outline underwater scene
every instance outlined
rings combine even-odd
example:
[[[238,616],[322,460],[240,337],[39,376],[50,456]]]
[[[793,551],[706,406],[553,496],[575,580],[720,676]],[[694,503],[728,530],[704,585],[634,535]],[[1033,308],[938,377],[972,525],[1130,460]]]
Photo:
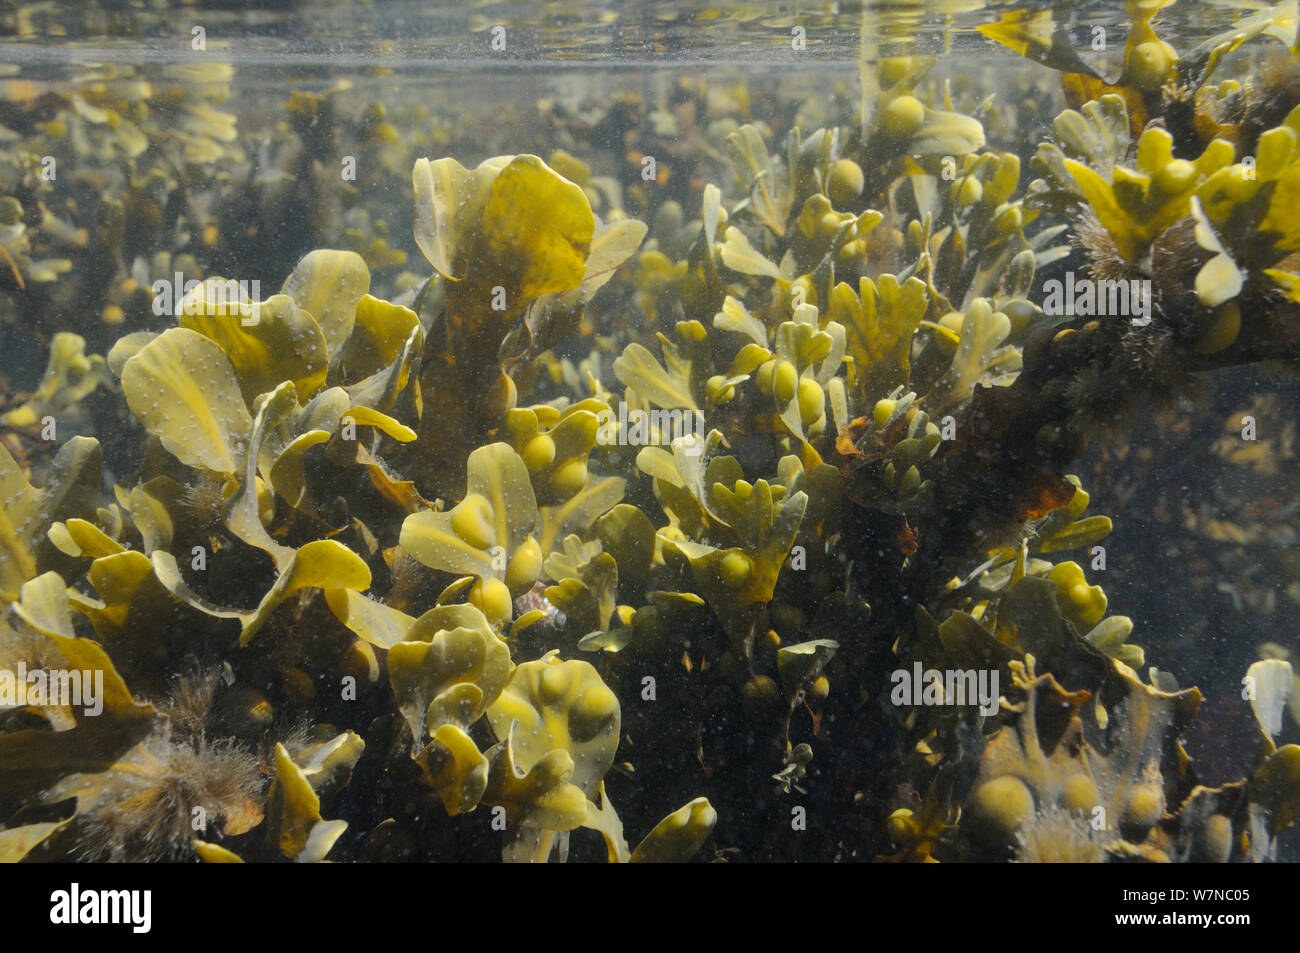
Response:
[[[0,2],[0,859],[10,862],[1289,862],[1300,855],[1300,9],[1296,0],[814,3],[214,2]]]

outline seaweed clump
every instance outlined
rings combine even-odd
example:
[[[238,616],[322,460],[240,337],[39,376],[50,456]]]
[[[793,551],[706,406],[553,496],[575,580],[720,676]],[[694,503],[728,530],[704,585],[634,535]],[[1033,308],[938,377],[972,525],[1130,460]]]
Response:
[[[1300,812],[1296,745],[1277,744],[1290,663],[1275,657],[1252,666],[1261,736],[1249,776],[1214,789],[1201,784],[1179,739],[1203,699],[1156,667],[1097,583],[1112,526],[1069,470],[1089,444],[1154,401],[1174,401],[1215,368],[1297,359],[1295,237],[1300,104],[1257,106],[1229,81],[1208,84],[1226,54],[1258,36],[1298,45],[1284,18],[1266,16],[1181,58],[1155,35],[1153,4],[1137,5],[1122,72],[1113,84],[1026,25],[1041,14],[1011,13],[985,32],[1061,75],[1071,100],[1031,159],[989,146],[990,105],[962,110],[934,83],[932,58],[892,55],[863,68],[872,107],[813,128],[743,122],[734,101],[683,82],[656,121],[685,134],[672,162],[726,163],[707,176],[623,185],[646,153],[617,148],[600,175],[564,146],[635,137],[625,101],[590,126],[557,114],[553,152],[493,156],[474,167],[422,155],[446,130],[404,139],[387,111],[369,103],[350,122],[343,89],[293,96],[286,121],[249,158],[210,111],[181,109],[202,133],[183,141],[198,166],[230,151],[248,188],[213,190],[211,268],[153,324],[115,304],[124,332],[100,357],[72,332],[54,337],[46,377],[3,417],[0,645],[11,668],[87,670],[103,677],[103,715],[48,699],[7,708],[0,723],[0,847],[8,858],[268,860],[443,859],[682,861],[694,858],[1087,861],[1265,860]],[[330,187],[311,158],[337,137],[355,136],[385,174],[412,169],[411,233],[428,266],[406,272],[381,213]],[[227,279],[298,202],[333,247],[303,249],[262,297]],[[1047,290],[1072,248],[1081,250],[1091,281],[1150,283],[1136,314],[1057,313]],[[139,435],[129,470],[106,466],[98,439],[31,429],[77,412],[101,386]],[[175,221],[155,255],[126,259],[128,228],[103,263],[127,305],[155,268],[200,251]],[[148,116],[115,124],[74,97],[72,132],[103,133],[103,161],[150,155]],[[247,217],[250,252],[221,236]],[[195,666],[220,674],[174,681]]]

